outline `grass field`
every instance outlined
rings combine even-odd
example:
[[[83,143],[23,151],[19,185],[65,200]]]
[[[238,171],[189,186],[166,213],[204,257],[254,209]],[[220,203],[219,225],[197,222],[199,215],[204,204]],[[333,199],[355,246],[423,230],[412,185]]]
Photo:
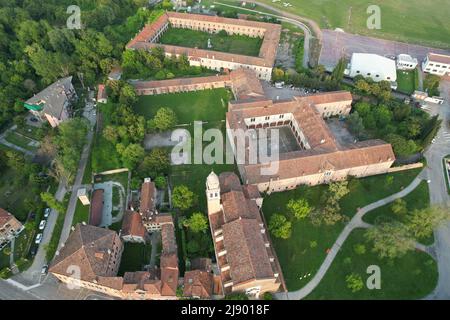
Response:
[[[384,222],[396,221],[405,222],[408,216],[416,209],[422,209],[428,207],[430,202],[429,197],[429,190],[428,185],[426,181],[422,181],[416,189],[409,194],[403,198],[407,205],[408,213],[403,216],[399,216],[392,212],[392,203],[391,203],[367,213],[363,219],[366,222],[373,224],[377,223]],[[423,239],[418,239],[416,240],[425,245],[432,245],[434,241],[434,236]]]
[[[325,258],[327,249],[331,248],[337,237],[344,227],[344,223],[339,223],[333,226],[314,226],[308,219],[293,222],[292,235],[289,240],[283,240],[272,237],[277,255],[282,268],[284,277],[289,290],[297,290],[306,284],[317,271]],[[352,179],[349,184],[350,193],[341,200],[341,212],[350,218],[355,214],[358,208],[397,192],[410,183],[418,173],[418,170],[411,170],[393,174],[394,179],[391,185],[386,186],[386,175],[382,175],[359,179]],[[294,190],[272,194],[264,199],[263,211],[267,221],[273,213],[285,213],[286,204],[290,199],[305,198],[314,207],[318,207],[323,194],[327,189],[326,184],[312,187],[302,186]],[[299,279],[306,275],[306,278]]]
[[[88,223],[89,217],[89,205],[85,206],[80,202],[82,201],[77,200],[76,208],[75,210],[73,219],[72,224],[74,226],[79,223],[85,222]]]
[[[438,273],[435,261],[426,253],[415,251],[411,251],[404,256],[395,260],[381,259],[375,254],[370,249],[371,244],[366,242],[363,229],[356,229],[350,235],[342,247],[325,276],[313,292],[306,299],[342,299],[346,300],[365,299],[419,299],[430,293],[436,286]],[[366,280],[369,276],[366,271],[369,265],[376,265],[380,267],[381,275],[381,289],[377,290],[369,290],[365,285]],[[357,274],[362,277],[364,284],[363,289],[355,293],[347,288],[346,280],[346,276],[353,273]],[[354,247],[358,244],[363,244],[366,248],[365,254],[356,254]]]
[[[258,56],[262,42],[262,38],[253,38],[248,36],[234,35],[226,35],[210,33],[194,30],[178,28],[169,28],[162,36],[159,43],[170,45],[218,51],[249,56]],[[208,38],[211,42],[212,48],[208,48]]]
[[[213,89],[193,92],[147,96],[141,96],[134,108],[136,113],[142,115],[147,119],[152,119],[160,107],[166,107],[171,108],[176,113],[179,124],[189,124],[196,120],[201,121],[220,121],[225,119],[225,114],[227,111],[227,105],[230,94],[226,89]]]
[[[397,70],[397,82],[398,86],[397,91],[407,94],[411,94],[417,89],[418,81],[417,69],[413,71],[405,71]]]
[[[121,259],[121,263],[119,269],[118,275],[121,276],[126,272],[131,272],[144,270],[145,265],[149,264],[150,260],[151,252],[151,244],[133,243],[124,243],[124,250]]]
[[[342,28],[347,32],[407,42],[413,42],[437,47],[450,48],[450,24],[448,20],[450,13],[450,6],[447,0],[436,0],[425,2],[417,0],[344,0],[340,1],[328,0],[317,1],[301,0],[290,0],[292,7],[287,8],[283,6],[283,1],[275,3],[270,0],[259,0],[262,2],[282,10],[313,19],[323,28],[333,29]],[[367,29],[367,20],[370,15],[366,13],[369,5],[378,5],[381,10],[381,29]]]

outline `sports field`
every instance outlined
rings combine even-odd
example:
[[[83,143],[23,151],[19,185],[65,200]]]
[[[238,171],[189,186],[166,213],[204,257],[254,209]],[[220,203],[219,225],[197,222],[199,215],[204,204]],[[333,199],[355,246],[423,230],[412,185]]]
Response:
[[[273,3],[272,0],[258,0],[282,10],[310,18],[316,21],[321,27],[330,29],[341,28],[348,32],[401,41],[406,41],[424,44],[434,47],[450,48],[450,25],[449,21],[450,11],[450,5],[448,0],[421,1],[417,0],[348,0],[335,1],[331,0],[312,1],[308,0],[287,0]],[[381,10],[381,30],[371,30],[367,28],[367,20],[370,15],[366,12],[369,5],[378,5]],[[284,2],[290,3],[293,7],[283,7]]]

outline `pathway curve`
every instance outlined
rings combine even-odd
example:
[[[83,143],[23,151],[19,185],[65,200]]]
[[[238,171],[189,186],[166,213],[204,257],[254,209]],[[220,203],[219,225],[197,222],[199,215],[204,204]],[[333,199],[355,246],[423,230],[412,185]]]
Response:
[[[359,210],[356,214],[344,228],[344,229],[338,237],[324,261],[315,275],[304,287],[299,290],[286,293],[279,293],[274,296],[278,299],[301,300],[313,291],[323,278],[334,260],[345,241],[353,230],[357,228],[366,228],[371,226],[361,220],[365,214],[375,209],[385,205],[397,199],[405,196],[415,189],[419,185],[422,180],[422,172],[408,186],[399,192],[390,196],[367,205]]]

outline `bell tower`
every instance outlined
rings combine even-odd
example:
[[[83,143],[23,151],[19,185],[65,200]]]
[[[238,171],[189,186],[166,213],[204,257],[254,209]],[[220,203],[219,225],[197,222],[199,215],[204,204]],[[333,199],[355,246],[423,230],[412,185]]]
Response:
[[[221,210],[220,197],[220,185],[218,176],[212,171],[209,175],[206,180],[206,194],[208,210],[208,215],[216,213],[220,211]]]

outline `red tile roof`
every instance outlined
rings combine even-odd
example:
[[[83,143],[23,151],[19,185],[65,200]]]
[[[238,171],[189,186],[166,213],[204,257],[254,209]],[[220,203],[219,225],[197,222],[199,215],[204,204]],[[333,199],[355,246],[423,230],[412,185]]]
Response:
[[[104,200],[104,190],[102,189],[95,189],[92,194],[90,209],[89,224],[94,226],[98,226],[101,224],[103,212]]]
[[[143,225],[141,216],[139,213],[131,211],[127,211],[124,215],[122,225],[122,231],[121,235],[124,236],[132,236],[145,238],[145,236],[147,232],[144,226]]]
[[[184,279],[184,286],[183,295],[187,297],[197,297],[205,299],[210,298],[213,293],[214,285],[214,277],[211,273],[203,271],[198,270],[189,271],[185,272]]]

